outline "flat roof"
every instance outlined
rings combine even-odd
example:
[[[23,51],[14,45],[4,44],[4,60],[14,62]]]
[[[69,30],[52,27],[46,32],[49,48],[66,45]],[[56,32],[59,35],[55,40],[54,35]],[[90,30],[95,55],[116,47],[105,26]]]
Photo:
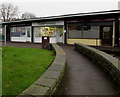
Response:
[[[96,12],[82,13],[71,14],[63,15],[55,16],[43,17],[32,19],[20,20],[14,21],[4,22],[0,23],[0,24],[4,23],[2,24],[7,23],[13,23],[24,22],[28,22],[26,21],[31,22],[29,21],[33,22],[31,21],[42,20],[46,20],[59,19],[67,18],[71,17],[84,16],[89,16],[98,15],[102,15],[107,14],[105,15],[110,14],[120,13],[120,10],[111,10],[109,11],[104,11]]]

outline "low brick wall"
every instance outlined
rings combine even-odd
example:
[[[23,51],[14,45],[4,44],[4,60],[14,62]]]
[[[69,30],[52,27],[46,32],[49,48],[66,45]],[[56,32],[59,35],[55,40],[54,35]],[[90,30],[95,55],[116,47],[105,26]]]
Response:
[[[79,52],[80,53],[81,53],[86,56],[96,64],[100,66],[100,68],[101,66],[103,70],[107,73],[108,73],[115,83],[117,83],[119,90],[118,90],[120,94],[120,60],[117,59],[99,50],[85,45],[79,43],[75,43],[75,50]]]
[[[41,77],[37,80],[29,87],[20,94],[19,96],[24,95],[26,95],[26,97],[31,96],[29,97],[33,96],[31,97],[40,96],[44,96],[48,95],[46,96],[54,95],[55,91],[56,93],[57,88],[62,80],[64,74],[66,59],[66,55],[62,48],[60,47],[56,44],[52,44],[52,47],[56,54],[55,60],[54,61],[51,66],[47,69]]]

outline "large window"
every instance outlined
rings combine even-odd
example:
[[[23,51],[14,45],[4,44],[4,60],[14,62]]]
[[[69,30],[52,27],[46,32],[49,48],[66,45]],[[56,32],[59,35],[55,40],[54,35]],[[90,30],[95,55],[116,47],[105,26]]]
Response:
[[[11,37],[24,37],[25,35],[25,27],[12,27],[11,30]]]
[[[55,34],[56,28],[54,27],[41,27],[41,32],[42,36],[55,36]]]
[[[87,26],[89,25],[85,26],[73,24],[69,24],[68,27],[68,38],[75,39],[79,38],[77,39],[82,38],[84,39],[85,38],[91,38],[96,39],[94,38],[99,38],[99,26]]]
[[[11,41],[22,42],[31,42],[31,27],[29,26],[23,26],[21,27],[11,27],[10,32],[11,37]]]
[[[71,38],[82,38],[82,27],[80,26],[73,25],[69,25],[68,28],[68,37]]]
[[[89,28],[85,30],[84,28],[83,30],[83,37],[81,38],[99,38],[99,26],[90,26],[86,28]],[[84,27],[84,26],[83,25],[83,27]]]

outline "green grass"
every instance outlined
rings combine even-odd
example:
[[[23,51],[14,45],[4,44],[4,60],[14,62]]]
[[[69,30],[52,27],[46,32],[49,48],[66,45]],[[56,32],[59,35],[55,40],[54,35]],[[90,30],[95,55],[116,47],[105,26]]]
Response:
[[[29,48],[25,48],[7,47],[2,47],[2,54],[3,52],[2,60],[3,64],[2,62],[2,90],[3,95],[17,95],[23,91],[25,89],[30,86],[33,82],[39,78],[52,62],[54,60],[54,56],[52,56],[53,52],[48,50],[39,49]]]
[[[2,96],[2,48],[0,46],[0,97]]]

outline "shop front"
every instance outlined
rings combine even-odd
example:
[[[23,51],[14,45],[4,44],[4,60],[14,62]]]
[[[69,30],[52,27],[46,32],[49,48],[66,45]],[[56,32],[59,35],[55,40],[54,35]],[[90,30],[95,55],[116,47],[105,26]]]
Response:
[[[99,20],[93,20],[93,19],[88,22],[89,21],[83,20],[71,20],[67,21],[67,44],[81,43],[86,45],[97,46],[114,46],[115,44],[115,27],[114,20],[116,19],[112,18],[114,19],[106,19],[102,20],[98,19]]]
[[[42,36],[49,36],[50,38],[50,43],[64,43],[64,32],[63,34],[64,30],[64,21],[51,21],[47,22],[40,22],[32,23],[33,29],[33,42],[36,43],[42,43]]]
[[[11,27],[10,31],[12,32],[10,34],[11,38],[10,40],[14,42],[31,42],[31,27],[29,26],[26,26],[22,27]]]
[[[10,41],[15,42],[31,42],[31,36],[32,38],[31,34],[32,30],[31,32],[31,24],[29,23],[23,23],[19,24],[14,24],[7,27],[6,29],[8,32],[7,33],[11,32],[10,33],[10,35],[6,35],[10,37]]]

